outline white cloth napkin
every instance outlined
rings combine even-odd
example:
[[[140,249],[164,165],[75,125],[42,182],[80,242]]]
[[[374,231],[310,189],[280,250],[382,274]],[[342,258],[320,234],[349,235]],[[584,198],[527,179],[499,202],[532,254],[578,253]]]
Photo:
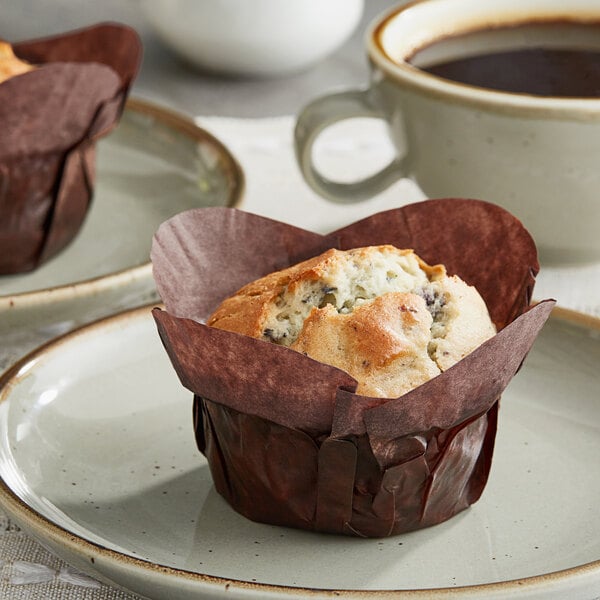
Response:
[[[222,140],[231,150],[244,169],[246,177],[246,193],[240,208],[318,232],[327,232],[376,212],[423,199],[422,191],[410,180],[404,178],[374,199],[351,205],[332,204],[315,194],[304,182],[295,161],[293,149],[293,135],[294,117],[285,117],[255,120],[207,117],[198,117],[198,123]],[[41,547],[0,513],[0,598],[8,600],[133,600],[133,596],[98,583],[77,573]],[[362,177],[379,169],[392,158],[393,149],[380,122],[356,120],[334,126],[323,135],[315,148],[315,159],[325,174],[335,179],[348,181]],[[536,298],[554,297],[564,307],[600,316],[600,263],[574,267],[545,267],[540,274],[536,287]],[[31,343],[44,341],[36,339]]]

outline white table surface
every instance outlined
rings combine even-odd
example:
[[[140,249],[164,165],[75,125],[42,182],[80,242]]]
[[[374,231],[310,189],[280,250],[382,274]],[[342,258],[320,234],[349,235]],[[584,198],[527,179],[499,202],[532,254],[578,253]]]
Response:
[[[292,148],[293,115],[310,99],[336,88],[360,85],[367,81],[367,64],[362,51],[362,33],[368,21],[392,2],[381,0],[368,0],[364,18],[355,35],[335,54],[313,69],[290,77],[267,80],[239,80],[200,73],[185,66],[160,44],[142,18],[133,0],[78,1],[74,0],[0,0],[0,38],[15,40],[53,33],[104,20],[117,20],[134,26],[140,32],[145,48],[145,59],[132,94],[188,114],[226,143],[240,162],[246,173],[247,186],[243,209],[318,231],[324,232],[376,212],[423,198],[422,193],[411,180],[402,180],[376,198],[364,203],[347,207],[333,206],[317,196],[304,185],[295,163]],[[0,598],[10,600],[60,599],[79,600],[123,600],[135,597],[96,582],[75,572],[24,534],[0,512]],[[316,149],[318,159],[328,173],[342,178],[357,176],[361,170],[367,172],[386,162],[392,151],[381,124],[355,122],[339,126],[323,137]],[[562,306],[600,317],[600,265],[561,267],[543,266],[536,289],[536,298],[555,297]],[[16,347],[0,342],[0,371],[18,357],[44,340],[37,334],[31,334]]]

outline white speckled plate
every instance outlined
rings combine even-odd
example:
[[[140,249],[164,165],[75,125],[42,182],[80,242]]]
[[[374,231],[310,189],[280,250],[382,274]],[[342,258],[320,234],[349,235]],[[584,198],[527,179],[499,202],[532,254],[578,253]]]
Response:
[[[504,598],[518,593],[520,598],[592,600],[600,595],[600,320],[558,310],[548,322],[527,361],[503,397],[496,453],[490,482],[480,502],[448,522],[433,528],[391,538],[368,540],[316,534],[254,523],[236,514],[213,489],[207,465],[195,447],[191,418],[192,395],[181,387],[162,348],[148,307],[95,323],[41,348],[12,368],[0,381],[0,504],[15,521],[54,552],[91,575],[151,598],[175,600],[206,598],[435,598]]]
[[[78,236],[63,252],[31,273],[0,277],[0,334],[39,327],[49,328],[51,332],[62,331],[128,307],[147,303],[156,299],[149,258],[151,238],[160,223],[182,210],[211,205],[234,205],[240,202],[244,183],[242,171],[235,160],[221,142],[186,118],[141,100],[129,100],[117,129],[98,143],[96,188],[92,207]]]

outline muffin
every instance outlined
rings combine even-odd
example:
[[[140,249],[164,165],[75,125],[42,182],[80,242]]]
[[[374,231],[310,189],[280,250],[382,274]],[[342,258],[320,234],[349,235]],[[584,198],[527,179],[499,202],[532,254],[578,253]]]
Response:
[[[388,245],[344,250],[330,249],[319,256],[252,282],[224,301],[208,319],[208,325],[261,339],[289,347],[319,361],[346,371],[359,382],[355,393],[367,396],[392,398],[400,396],[449,368],[497,332],[483,300],[476,289],[455,276],[448,276],[443,265],[429,266],[411,250],[403,250]]]
[[[0,207],[0,275],[31,271],[68,245],[80,229],[91,203],[95,176],[95,141],[116,126],[140,62],[141,44],[137,35],[131,28],[115,24],[103,24],[45,39],[9,45],[4,42],[0,48]]]
[[[32,70],[34,67],[28,63],[19,59],[15,56],[11,45],[7,41],[0,40],[0,83],[15,76]]]
[[[518,220],[498,206],[475,200],[431,200],[380,213],[324,236],[233,209],[211,208],[185,212],[162,224],[155,236],[151,255],[155,280],[166,310],[153,309],[161,340],[183,385],[193,392],[194,429],[198,446],[208,462],[216,489],[236,511],[256,521],[317,531],[368,537],[388,536],[441,523],[476,502],[483,492],[491,469],[500,395],[521,365],[554,304],[552,300],[529,306],[538,265],[534,242]]]

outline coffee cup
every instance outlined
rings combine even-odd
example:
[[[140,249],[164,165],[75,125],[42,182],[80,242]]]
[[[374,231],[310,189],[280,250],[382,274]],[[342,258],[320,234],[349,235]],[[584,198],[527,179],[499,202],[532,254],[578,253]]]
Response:
[[[527,2],[520,0],[422,0],[392,9],[372,23],[366,34],[366,47],[371,69],[370,84],[365,88],[334,93],[312,101],[298,115],[295,132],[296,155],[304,178],[315,191],[334,202],[349,203],[371,198],[402,177],[412,177],[428,197],[466,197],[483,199],[501,205],[520,218],[536,240],[543,263],[591,262],[600,259],[600,6],[597,0],[538,0]],[[335,182],[321,174],[313,160],[312,147],[319,134],[334,122],[355,117],[384,118],[398,155],[382,170],[360,181]],[[432,66],[504,52],[517,52],[502,63],[488,63],[482,80],[459,81],[457,75],[436,74]],[[535,80],[542,70],[521,57],[540,51],[540,44],[547,51],[566,53],[567,59],[545,74],[553,82],[559,70],[567,89],[538,90]],[[492,88],[522,64],[527,67],[519,76],[522,87]],[[592,73],[582,73],[581,54],[591,61]],[[579,84],[587,78],[590,89],[582,89]]]

